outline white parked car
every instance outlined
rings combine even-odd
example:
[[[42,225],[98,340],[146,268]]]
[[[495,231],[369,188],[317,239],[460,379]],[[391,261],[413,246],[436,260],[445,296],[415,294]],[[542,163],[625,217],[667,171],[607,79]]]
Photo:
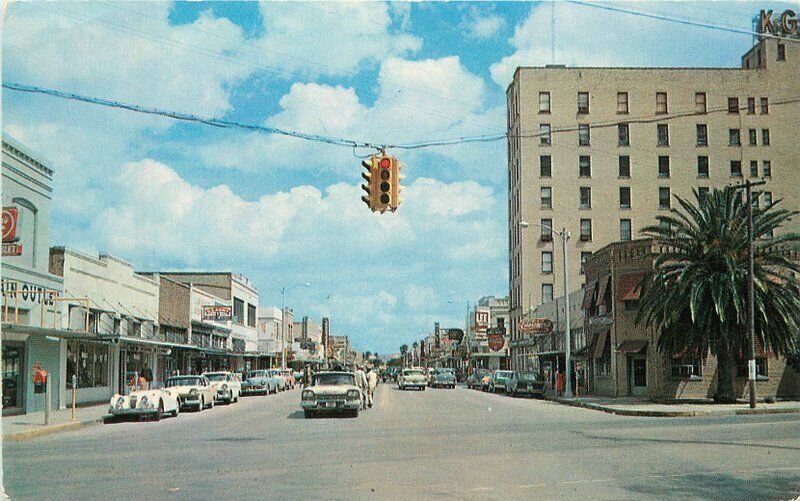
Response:
[[[283,374],[281,369],[271,369],[267,371],[268,375],[274,379],[277,387],[277,391],[285,391],[288,387],[286,378]]]
[[[216,397],[216,391],[211,385],[208,379],[201,375],[186,375],[169,377],[165,383],[165,388],[177,394],[181,408],[191,407],[201,412],[206,407],[213,408]]]
[[[238,402],[241,394],[241,383],[237,375],[233,373],[224,371],[218,372],[209,372],[203,374],[210,382],[216,393],[216,399],[227,404],[234,402]]]
[[[419,389],[424,391],[427,385],[427,377],[425,373],[425,369],[417,367],[403,369],[398,378],[398,388],[401,390],[405,390],[411,388]]]
[[[131,387],[131,391],[127,395],[115,394],[110,401],[109,413],[114,416],[129,416],[134,415],[151,417],[156,421],[160,420],[164,414],[168,413],[174,416],[178,416],[180,409],[180,405],[177,392],[167,389],[140,389],[136,387]]]

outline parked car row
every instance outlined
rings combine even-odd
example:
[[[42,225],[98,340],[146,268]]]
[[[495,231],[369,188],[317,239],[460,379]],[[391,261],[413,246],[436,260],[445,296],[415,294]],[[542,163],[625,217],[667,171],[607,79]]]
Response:
[[[544,377],[541,373],[534,371],[516,371],[502,370],[492,371],[485,369],[476,369],[467,377],[466,382],[467,387],[473,389],[479,389],[483,391],[495,393],[504,393],[510,396],[519,396],[526,395],[538,397],[543,397],[546,389],[546,382]]]
[[[142,381],[134,381],[127,395],[117,394],[112,397],[109,404],[109,412],[113,417],[132,416],[149,417],[157,421],[164,415],[178,416],[182,410],[192,410],[199,412],[207,408],[212,409],[216,403],[232,404],[237,403],[242,395],[253,393],[268,394],[295,388],[295,374],[290,370],[271,369],[251,371],[245,375],[244,380],[236,373],[226,371],[208,372],[201,375],[181,375],[169,377],[162,387],[155,388]]]

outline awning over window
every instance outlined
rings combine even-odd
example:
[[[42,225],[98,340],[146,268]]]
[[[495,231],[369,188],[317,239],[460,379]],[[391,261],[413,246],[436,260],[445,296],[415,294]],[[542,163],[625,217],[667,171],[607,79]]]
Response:
[[[593,296],[598,282],[595,280],[586,286],[583,300],[582,305],[582,309],[586,310],[590,309],[592,302]]]
[[[611,280],[611,275],[608,276],[601,278],[599,284],[599,288],[597,298],[597,305],[605,305],[605,295]]]
[[[594,347],[593,356],[594,359],[602,358],[606,342],[606,339],[609,334],[609,330],[606,329],[598,334],[596,338]]]
[[[648,342],[645,340],[628,340],[622,342],[617,349],[617,352],[622,353],[640,353],[646,349]]]
[[[618,296],[620,300],[625,301],[634,300],[638,300],[640,296],[642,279],[644,278],[644,273],[637,273],[635,274],[627,274],[619,277],[617,285]]]

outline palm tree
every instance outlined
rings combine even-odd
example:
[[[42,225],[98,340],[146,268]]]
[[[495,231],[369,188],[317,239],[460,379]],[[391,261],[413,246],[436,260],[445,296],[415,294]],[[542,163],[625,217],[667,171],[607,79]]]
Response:
[[[653,271],[644,278],[636,322],[656,327],[660,333],[657,344],[660,352],[667,354],[687,353],[702,356],[710,352],[717,357],[717,383],[714,400],[718,402],[734,402],[736,398],[734,387],[735,369],[741,353],[749,353],[747,310],[748,264],[747,207],[740,194],[730,187],[700,195],[694,192],[697,205],[675,196],[681,210],[673,209],[669,215],[656,217],[660,224],[644,228],[641,233],[657,240],[665,251],[656,256]],[[800,263],[797,259],[800,233],[788,233],[772,238],[773,232],[799,213],[778,208],[777,202],[767,208],[753,208],[755,329],[757,341],[777,355],[785,356],[791,353],[796,342],[792,334],[800,329],[800,283],[794,274],[800,274]]]
[[[406,363],[406,356],[408,352],[408,344],[404,344],[400,346],[400,351],[402,358],[403,364],[405,367]]]

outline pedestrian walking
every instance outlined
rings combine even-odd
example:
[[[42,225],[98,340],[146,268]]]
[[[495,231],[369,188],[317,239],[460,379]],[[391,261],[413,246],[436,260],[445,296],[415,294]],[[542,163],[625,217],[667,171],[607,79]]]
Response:
[[[366,375],[364,371],[362,366],[358,366],[355,372],[356,385],[358,386],[361,392],[361,410],[364,410],[366,407],[366,398],[367,380]]]
[[[374,393],[376,388],[378,384],[378,378],[377,373],[368,367],[366,376],[367,380],[367,404],[368,408],[372,408],[374,401]]]
[[[556,372],[556,396],[560,396],[563,395],[565,387],[565,376],[560,370]]]
[[[304,368],[303,377],[303,388],[305,388],[311,385],[313,377],[314,374],[312,369],[311,368],[310,364],[306,364]]]

